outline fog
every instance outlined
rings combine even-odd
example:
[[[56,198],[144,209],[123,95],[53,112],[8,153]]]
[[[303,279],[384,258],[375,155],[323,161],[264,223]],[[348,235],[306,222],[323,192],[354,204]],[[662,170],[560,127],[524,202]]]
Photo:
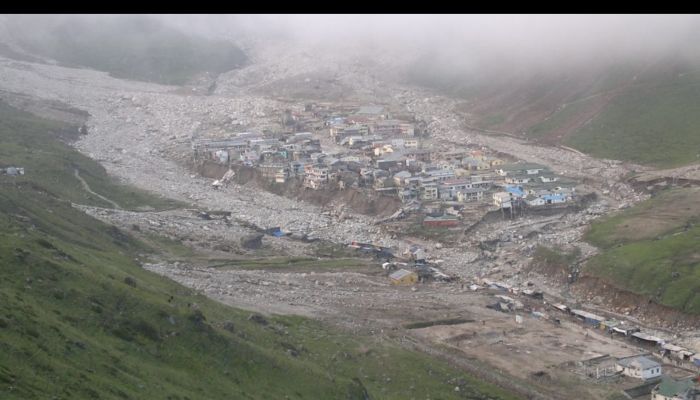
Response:
[[[700,33],[700,16],[696,15],[234,15],[200,15],[192,16],[178,15],[158,17],[183,29],[189,29],[200,34],[287,40],[294,45],[328,51],[360,53],[365,49],[375,52],[420,54],[428,52],[438,57],[440,61],[462,65],[481,65],[493,62],[505,62],[540,67],[624,59],[645,59],[680,51],[690,53],[697,50],[696,41]]]
[[[695,15],[339,15],[150,15],[158,20],[188,32],[206,36],[232,39],[248,49],[262,41],[283,43],[294,48],[354,57],[395,57],[403,61],[418,58],[463,72],[507,68],[543,70],[585,65],[604,65],[612,62],[647,60],[671,55],[700,60],[700,51],[696,45],[700,36],[700,16]],[[114,16],[25,16],[24,26],[36,25],[37,31],[51,24],[46,21],[69,18],[105,19]]]

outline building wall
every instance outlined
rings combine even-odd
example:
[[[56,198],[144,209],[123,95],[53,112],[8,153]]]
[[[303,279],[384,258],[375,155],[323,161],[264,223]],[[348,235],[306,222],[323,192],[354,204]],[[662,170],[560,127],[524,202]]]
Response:
[[[654,368],[641,371],[637,369],[633,368],[627,368],[617,365],[616,368],[617,370],[622,372],[625,375],[636,378],[645,380],[661,376],[662,374],[662,367],[660,366]]]

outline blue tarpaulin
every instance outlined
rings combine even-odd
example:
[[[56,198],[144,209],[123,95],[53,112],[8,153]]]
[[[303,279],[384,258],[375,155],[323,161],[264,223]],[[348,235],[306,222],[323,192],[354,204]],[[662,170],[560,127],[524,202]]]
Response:
[[[280,237],[284,236],[284,233],[279,229],[275,230],[277,231],[272,232],[272,235],[276,237]]]

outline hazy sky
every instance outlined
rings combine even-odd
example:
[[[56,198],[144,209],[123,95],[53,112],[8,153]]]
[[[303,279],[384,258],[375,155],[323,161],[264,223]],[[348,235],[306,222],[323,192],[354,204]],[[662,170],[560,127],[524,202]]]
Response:
[[[700,15],[415,15],[215,15],[197,15],[160,15],[154,16],[181,29],[205,35],[225,36],[242,40],[248,38],[285,39],[292,46],[307,47],[349,55],[382,54],[432,57],[435,63],[449,64],[462,68],[500,64],[547,67],[564,65],[606,62],[613,59],[633,59],[637,57],[652,57],[671,50],[700,53]],[[46,25],[46,20],[36,16],[29,16],[27,21],[36,20],[38,29]],[[111,16],[80,16],[97,20]],[[65,18],[68,16],[51,16],[50,18]]]
[[[207,34],[251,35],[255,37],[286,38],[298,44],[351,52],[362,51],[364,47],[383,52],[433,52],[441,62],[464,63],[507,60],[525,65],[546,65],[570,62],[581,63],[588,60],[598,62],[611,58],[650,56],[672,49],[681,48],[685,49],[698,47],[695,40],[700,32],[700,15],[484,15],[194,15],[160,16],[166,20],[180,27]]]

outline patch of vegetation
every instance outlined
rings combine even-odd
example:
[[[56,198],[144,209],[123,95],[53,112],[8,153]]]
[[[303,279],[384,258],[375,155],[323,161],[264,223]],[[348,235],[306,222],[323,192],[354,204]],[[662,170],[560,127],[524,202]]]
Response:
[[[477,122],[477,126],[484,129],[496,126],[506,121],[506,116],[501,113],[491,114],[486,116],[482,118]]]
[[[417,329],[435,326],[444,325],[455,325],[473,322],[475,321],[471,319],[459,318],[454,318],[450,319],[446,319],[429,321],[410,323],[403,326],[407,329]]]
[[[83,399],[231,399],[281,399],[285,398],[354,399],[379,398],[387,399],[432,398],[512,399],[516,397],[475,379],[441,361],[370,338],[352,338],[309,319],[287,316],[249,318],[250,313],[225,306],[140,267],[136,255],[151,251],[144,243],[75,209],[64,197],[84,200],[84,195],[59,188],[61,182],[70,180],[75,162],[86,162],[78,152],[60,146],[60,158],[42,146],[42,156],[63,160],[54,163],[56,183],[28,170],[28,174],[20,180],[0,176],[0,368],[0,397],[7,400],[58,398]],[[3,125],[17,115],[23,131],[39,133],[45,122],[5,110]],[[104,183],[106,193],[117,193],[124,188]],[[466,382],[461,393],[454,393],[454,379]],[[34,142],[25,147],[15,140],[16,149],[27,155]],[[31,156],[24,161],[34,163]]]
[[[561,130],[561,136],[552,139],[597,157],[624,160],[659,167],[672,167],[700,162],[700,136],[696,133],[700,122],[700,71],[697,67],[697,53],[689,52],[682,57],[677,54],[669,54],[663,59],[645,60],[618,60],[607,63],[545,73],[530,72],[521,74],[506,66],[500,71],[485,69],[470,70],[468,65],[462,66],[435,62],[437,54],[427,54],[409,67],[408,80],[412,83],[429,87],[451,96],[467,100],[466,111],[476,118],[478,126],[486,128],[500,124],[502,114],[506,116],[508,128],[516,132],[524,131],[532,137],[541,139]],[[692,49],[694,45],[689,42],[686,49]],[[608,96],[615,96],[611,101],[607,101]],[[557,109],[566,102],[568,106]]]
[[[197,75],[206,72],[217,74],[237,68],[247,61],[244,52],[232,43],[222,40],[214,40],[187,34],[147,16],[106,16],[86,18],[73,16],[69,18],[55,18],[44,26],[34,21],[28,24],[25,18],[19,18],[12,27],[18,41],[27,51],[54,59],[68,66],[84,66],[107,72],[116,77],[179,85],[185,83]]]
[[[586,265],[586,273],[604,278],[617,286],[641,295],[648,296],[662,304],[690,313],[700,313],[700,229],[700,209],[695,206],[698,192],[697,188],[691,189],[674,189],[663,192],[658,196],[617,214],[594,222],[585,237],[587,241],[601,248],[602,252],[588,261]]]
[[[700,161],[700,137],[697,133],[700,125],[700,72],[689,72],[684,75],[664,80],[631,87],[618,96],[592,121],[574,133],[566,140],[566,144],[598,157],[624,160],[661,167],[674,167]]]
[[[666,235],[678,232],[693,224],[700,222],[700,202],[696,201],[700,193],[700,188],[675,188],[663,191],[653,197],[630,208],[595,221],[585,235],[585,240],[600,248],[607,249],[624,244],[646,239],[656,239]]]
[[[151,233],[140,234],[134,229],[140,229],[140,227],[132,226],[131,228],[131,232],[150,247],[156,249],[161,253],[166,254],[170,258],[177,258],[190,259],[196,257],[197,254],[195,250],[179,241],[165,236]]]
[[[323,259],[307,257],[273,257],[269,258],[244,258],[237,260],[233,260],[229,259],[222,263],[215,263],[215,267],[222,267],[244,269],[298,269],[302,268],[313,269],[328,269],[351,268],[364,267],[369,265],[368,260],[357,258],[339,258]]]
[[[546,119],[537,124],[530,127],[527,132],[528,136],[537,138],[545,136],[565,126],[580,115],[580,113],[585,112],[594,102],[593,98],[588,100],[573,102],[556,111]]]
[[[403,236],[414,236],[414,237],[437,241],[445,244],[454,243],[458,240],[461,235],[462,230],[457,230],[456,228],[438,227],[426,227],[422,225],[422,221],[416,221],[418,222],[407,224],[405,228],[399,233]]]
[[[566,252],[539,245],[535,250],[530,266],[530,268],[547,274],[554,277],[558,277],[562,279],[566,279],[571,271],[571,267],[578,259],[581,255],[580,249],[576,248],[569,252]]]

